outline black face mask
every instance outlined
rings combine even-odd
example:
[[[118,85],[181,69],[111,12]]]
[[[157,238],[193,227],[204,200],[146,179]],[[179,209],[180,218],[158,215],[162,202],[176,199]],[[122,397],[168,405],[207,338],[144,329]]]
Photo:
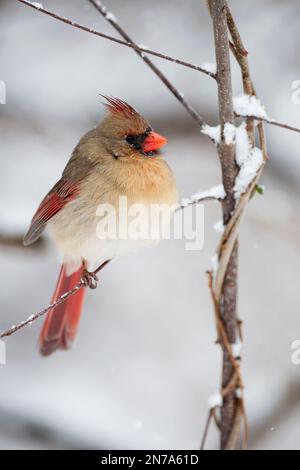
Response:
[[[145,131],[146,132],[136,135],[129,135],[126,137],[126,141],[128,142],[130,146],[137,150],[143,151],[142,150],[142,146],[144,141],[151,131],[153,129],[149,128]]]

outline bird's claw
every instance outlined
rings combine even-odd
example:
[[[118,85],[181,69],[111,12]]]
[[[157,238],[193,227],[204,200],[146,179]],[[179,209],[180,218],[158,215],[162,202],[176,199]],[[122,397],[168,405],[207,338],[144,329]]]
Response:
[[[96,274],[92,272],[90,272],[85,269],[83,272],[83,283],[85,287],[89,287],[91,289],[96,289],[97,287],[98,282],[98,278]]]

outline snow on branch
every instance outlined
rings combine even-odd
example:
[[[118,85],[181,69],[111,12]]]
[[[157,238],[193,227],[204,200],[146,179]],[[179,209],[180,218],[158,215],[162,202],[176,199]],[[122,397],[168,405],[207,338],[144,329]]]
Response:
[[[233,98],[233,102],[234,108],[235,113],[242,116],[255,116],[262,119],[270,120],[266,112],[264,107],[256,96],[252,95],[252,96],[246,94],[242,94]]]
[[[215,144],[219,144],[221,140],[221,127],[220,125],[214,126],[210,126],[206,124],[202,126],[201,131],[203,134],[208,136]]]
[[[261,150],[250,143],[245,122],[241,123],[241,125],[237,127],[227,121],[224,126],[224,139],[226,145],[235,144],[236,146],[236,161],[240,169],[235,181],[234,192],[236,200],[240,199],[241,194],[245,192],[249,185],[256,175],[260,167],[263,163],[263,154]],[[213,127],[206,125],[202,129],[202,133],[208,135],[216,144],[220,144],[221,140],[221,129],[220,125]],[[189,200],[186,201],[188,204],[198,199],[209,197],[209,194],[204,193],[200,193],[195,195]],[[223,186],[221,184],[224,194],[213,194],[213,197],[217,199],[223,199],[225,195]],[[251,102],[256,104],[260,102],[253,96]],[[220,186],[212,188],[212,191],[220,189]],[[243,112],[247,112],[247,108],[243,108]],[[256,108],[257,114],[260,114],[257,109]],[[250,106],[249,111],[252,111]],[[250,100],[244,100],[247,102]]]
[[[215,392],[209,396],[208,400],[208,404],[209,408],[214,408],[222,406],[223,402],[223,398],[221,393],[219,392],[221,391],[217,391]]]
[[[189,198],[185,198],[181,200],[180,208],[184,208],[193,204],[194,204],[209,200],[221,201],[226,196],[223,184],[222,184],[211,187],[209,190],[196,193]]]
[[[239,200],[240,196],[246,191],[248,187],[255,177],[258,171],[263,164],[264,159],[262,150],[251,145],[249,141],[248,135],[245,122],[235,129],[236,131],[235,139],[236,141],[236,161],[240,168],[239,172],[236,178],[234,188],[234,195],[236,200]]]
[[[213,63],[205,62],[201,64],[201,68],[207,72],[207,73],[215,78],[216,76],[217,68],[216,63]]]
[[[201,128],[201,132],[209,137],[215,144],[219,144],[221,141],[221,127],[222,126],[218,125],[214,127],[212,126],[208,126],[207,124]],[[227,145],[232,144],[234,143],[235,135],[235,127],[232,123],[228,122],[227,121],[224,125],[224,129],[223,130],[225,142]]]

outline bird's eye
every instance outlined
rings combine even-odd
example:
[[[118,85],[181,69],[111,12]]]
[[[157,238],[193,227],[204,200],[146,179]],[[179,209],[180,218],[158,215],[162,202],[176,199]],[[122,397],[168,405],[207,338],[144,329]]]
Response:
[[[151,133],[152,129],[151,127],[148,127],[145,132],[146,135],[149,135]]]
[[[126,141],[130,144],[133,144],[135,140],[135,136],[131,135],[129,135],[126,137]]]

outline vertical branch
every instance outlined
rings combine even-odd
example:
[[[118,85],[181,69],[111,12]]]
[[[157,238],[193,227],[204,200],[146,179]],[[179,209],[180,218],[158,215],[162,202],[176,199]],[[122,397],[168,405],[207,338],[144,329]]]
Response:
[[[226,5],[226,0],[210,0],[210,10],[213,22],[216,60],[217,64],[217,74],[219,109],[219,115],[221,127],[221,141],[218,147],[218,154],[221,165],[223,183],[227,197],[223,201],[223,222],[227,225],[235,208],[235,199],[233,190],[238,169],[235,160],[235,145],[225,143],[224,132],[224,126],[226,122],[234,123],[234,112],[233,107],[229,44],[227,28]],[[233,247],[224,278],[220,299],[218,299],[219,314],[229,343],[234,344],[237,338],[237,299],[238,241],[236,240]],[[223,397],[223,404],[221,410],[221,449],[227,448],[236,417],[238,413],[238,401],[235,394],[235,387]],[[230,356],[230,352],[222,340],[220,340],[223,352],[222,385],[223,390],[233,380],[235,369]]]

